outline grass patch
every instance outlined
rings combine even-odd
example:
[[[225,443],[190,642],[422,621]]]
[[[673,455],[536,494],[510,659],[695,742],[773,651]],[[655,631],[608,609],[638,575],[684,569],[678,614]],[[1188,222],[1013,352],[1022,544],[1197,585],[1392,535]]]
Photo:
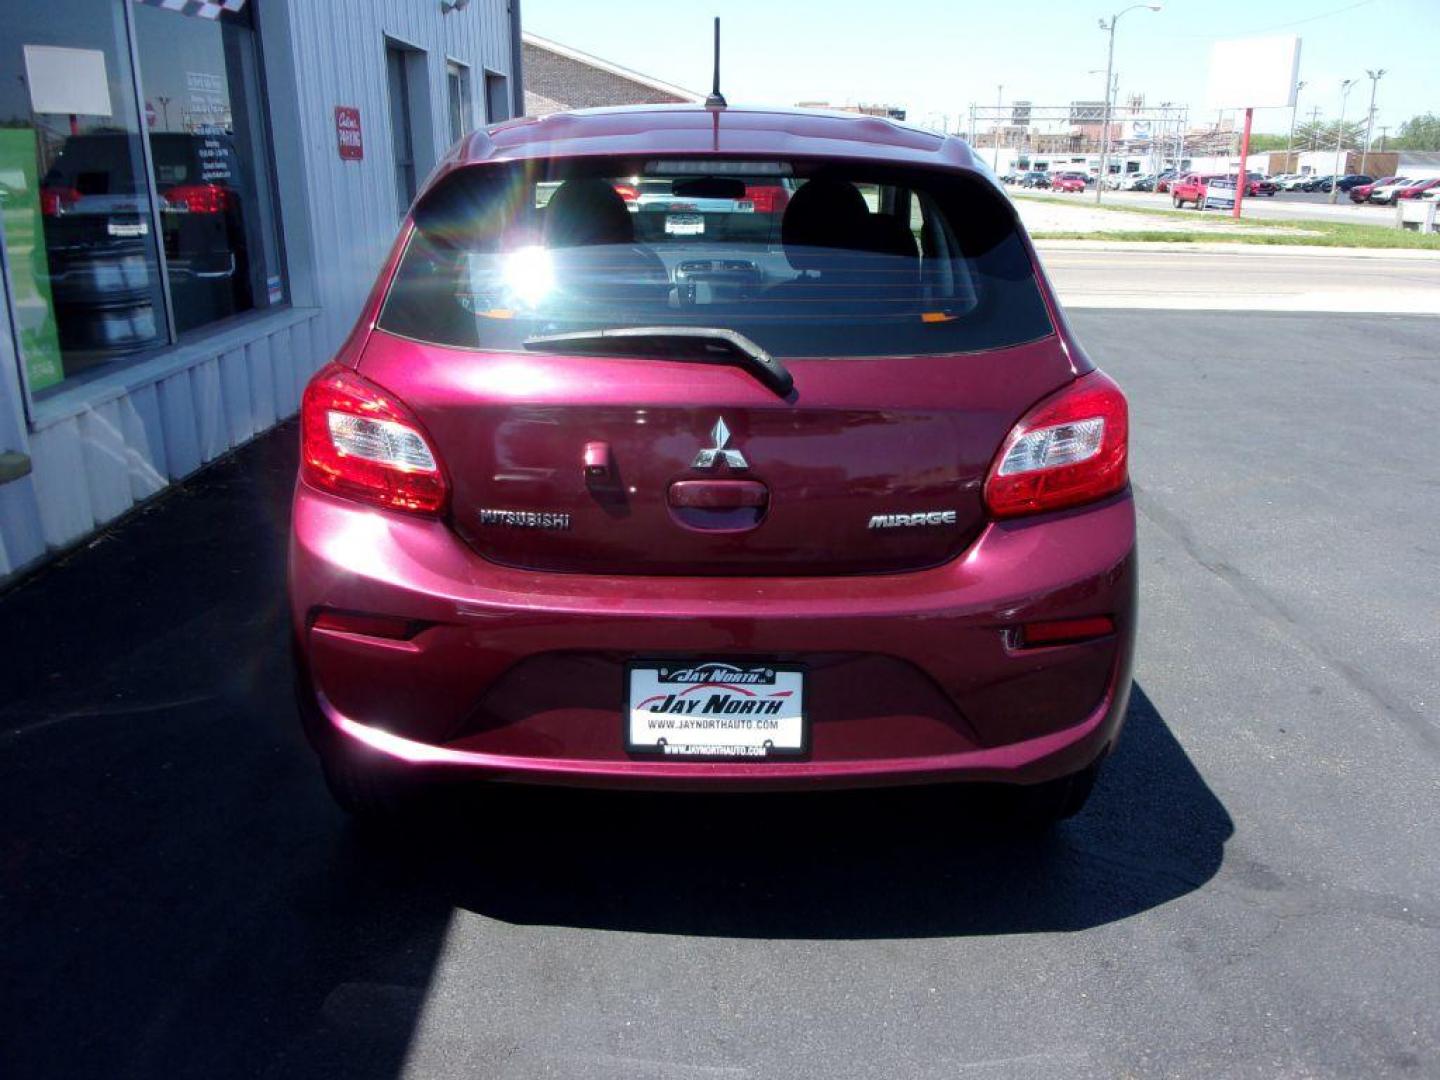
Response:
[[[1180,243],[1193,242],[1236,243],[1268,245],[1440,250],[1440,234],[1427,234],[1375,225],[1318,220],[1278,220],[1242,219],[1237,222],[1228,217],[1228,210],[1206,211],[1204,219],[1235,226],[1235,232],[1219,233],[1197,229],[1107,230],[1086,232],[1065,230],[1037,231],[1031,234],[1035,239],[1062,239]],[[1179,220],[1195,220],[1197,211],[1147,207],[1083,204],[1062,197],[1023,195],[1024,199],[1063,205],[1084,205],[1085,209],[1121,214],[1142,214]],[[1247,235],[1246,229],[1264,230]]]
[[[1242,231],[1223,233],[1171,230],[1034,231],[1031,235],[1036,240],[1088,240],[1169,243],[1227,243],[1261,245],[1338,247],[1355,248],[1440,250],[1440,234],[1425,234],[1382,227],[1311,221],[1304,223],[1303,228],[1284,224],[1283,230],[1249,233]],[[1281,223],[1265,222],[1266,229]]]

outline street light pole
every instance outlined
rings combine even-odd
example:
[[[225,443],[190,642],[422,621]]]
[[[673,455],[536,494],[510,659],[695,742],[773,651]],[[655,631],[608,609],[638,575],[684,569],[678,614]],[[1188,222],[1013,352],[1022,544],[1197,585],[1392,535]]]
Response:
[[[1329,202],[1333,204],[1337,203],[1339,194],[1338,181],[1341,174],[1341,150],[1344,134],[1344,116],[1347,96],[1350,90],[1358,80],[1352,79],[1342,80],[1341,87],[1342,97],[1339,118],[1337,125],[1336,151],[1333,169]]]
[[[1297,81],[1295,103],[1292,107],[1292,113],[1290,131],[1286,146],[1287,156],[1286,172],[1298,172],[1298,155],[1293,163],[1289,160],[1294,151],[1294,135],[1296,124],[1296,116],[1298,109],[1299,92],[1307,85],[1304,81]]]
[[[997,86],[997,109],[995,127],[995,142],[992,171],[998,175],[998,164],[1000,143],[1001,117],[1003,110],[1003,83]]]
[[[1368,114],[1365,144],[1362,154],[1362,159],[1359,171],[1361,175],[1365,173],[1368,154],[1372,141],[1375,115],[1375,99],[1379,81],[1386,73],[1385,69],[1379,69],[1373,70],[1367,69],[1367,77],[1372,81],[1372,88]]]
[[[1163,6],[1159,3],[1143,3],[1133,5],[1113,15],[1108,24],[1102,19],[1098,21],[1100,29],[1107,31],[1109,36],[1105,85],[1105,104],[1103,112],[1103,125],[1099,172],[1096,184],[1096,204],[1100,204],[1105,180],[1108,174],[1108,159],[1113,91],[1112,82],[1115,41],[1115,29],[1118,19],[1129,11],[1144,7],[1153,12],[1159,12]]]

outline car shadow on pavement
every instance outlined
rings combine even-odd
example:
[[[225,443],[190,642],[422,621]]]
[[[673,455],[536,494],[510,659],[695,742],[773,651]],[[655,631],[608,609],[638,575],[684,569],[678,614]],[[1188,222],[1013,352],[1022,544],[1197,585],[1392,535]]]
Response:
[[[1151,703],[1137,687],[1126,732],[1086,812],[1040,840],[996,835],[979,802],[919,792],[724,797],[509,790],[467,795],[417,831],[380,841],[359,832],[329,801],[293,710],[284,600],[284,549],[297,453],[290,424],[213,467],[0,599],[0,1030],[0,1077],[392,1078],[401,1074],[454,919],[466,910],[513,923],[762,938],[875,938],[1081,929],[1131,915],[1196,889],[1217,872],[1232,823]]]
[[[363,842],[328,798],[294,714],[284,599],[285,542],[296,455],[294,425],[286,425],[148,506],[113,530],[0,597],[0,1076],[6,1080],[307,1077],[399,1077],[453,913],[447,897],[395,873],[395,863]]]
[[[1132,694],[1126,729],[1084,813],[1045,834],[1006,831],[989,793],[933,789],[800,795],[726,796],[503,790],[461,801],[463,826],[432,833],[429,883],[457,907],[510,922],[660,933],[771,938],[858,939],[1080,930],[1135,915],[1200,887],[1218,872],[1233,823],[1140,686]]]

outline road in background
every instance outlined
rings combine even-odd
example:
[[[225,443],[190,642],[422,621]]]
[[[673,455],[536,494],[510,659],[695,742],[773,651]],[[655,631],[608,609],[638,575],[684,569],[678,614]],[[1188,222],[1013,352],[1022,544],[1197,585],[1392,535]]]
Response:
[[[1437,422],[1436,322],[1415,318],[1077,311],[1072,320],[1083,343],[1130,394],[1141,558],[1141,639],[1128,727],[1086,813],[1041,841],[998,836],[971,801],[867,795],[777,799],[535,794],[478,802],[384,844],[365,843],[329,803],[290,706],[283,550],[297,439],[291,424],[259,440],[0,599],[0,1073],[10,1080],[44,1077],[639,1078],[734,1080],[771,1078],[1406,1077],[1430,1074],[1439,1060],[1440,832],[1440,503],[1426,438]]]
[[[1083,241],[1039,241],[1040,257],[1067,307],[1324,312],[1363,312],[1440,315],[1440,253],[1357,251],[1240,245],[1205,245],[1089,242]]]
[[[1253,196],[1242,200],[1242,218],[1258,220],[1305,220],[1336,221],[1390,227],[1394,225],[1396,212],[1394,207],[1352,203],[1343,191],[1336,204],[1331,206],[1328,194],[1287,192],[1271,196]],[[1167,193],[1117,192],[1106,191],[1103,202],[1113,205],[1149,209],[1173,209],[1172,196]],[[1201,212],[1189,210],[1205,217],[1229,216],[1229,211],[1213,210]]]

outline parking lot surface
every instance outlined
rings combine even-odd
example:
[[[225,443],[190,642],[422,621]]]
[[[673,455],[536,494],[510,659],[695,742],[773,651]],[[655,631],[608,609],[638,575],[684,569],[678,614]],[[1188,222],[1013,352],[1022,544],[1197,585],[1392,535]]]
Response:
[[[369,842],[331,807],[292,714],[285,633],[283,552],[295,428],[268,435],[0,598],[0,1077],[457,1077],[740,1078],[744,1077],[1435,1076],[1440,1056],[1440,618],[1440,489],[1429,444],[1436,420],[1435,320],[1409,317],[1092,311],[1072,317],[1084,344],[1131,394],[1143,573],[1138,682],[1125,735],[1085,814],[1039,841],[998,835],[979,803],[930,795],[741,799],[527,793],[459,801],[422,833]]]

